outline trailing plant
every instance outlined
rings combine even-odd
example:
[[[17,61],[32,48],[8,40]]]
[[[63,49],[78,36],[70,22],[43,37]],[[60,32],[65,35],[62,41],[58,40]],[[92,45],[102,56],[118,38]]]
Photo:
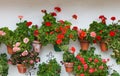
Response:
[[[4,52],[4,54],[0,54],[0,75],[3,76],[7,76],[8,74],[9,64],[8,66],[7,60],[7,56]]]
[[[39,67],[39,70],[37,73],[37,76],[60,76],[61,68],[61,66],[57,63],[56,59],[51,59],[48,63],[44,63],[44,61],[41,65],[40,63],[38,69]]]

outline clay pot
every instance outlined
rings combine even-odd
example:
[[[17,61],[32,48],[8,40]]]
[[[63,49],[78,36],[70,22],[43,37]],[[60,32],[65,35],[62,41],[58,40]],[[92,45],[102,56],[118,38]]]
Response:
[[[66,71],[66,72],[71,73],[73,71],[73,67],[74,63],[70,62],[72,63],[68,62],[65,62],[64,64]]]
[[[100,47],[101,51],[105,52],[106,51],[108,50],[107,44],[103,41],[100,42]]]
[[[32,46],[33,46],[33,50],[36,52],[40,53],[42,45],[41,45],[39,41],[33,41]]]
[[[23,64],[17,64],[17,66],[19,73],[26,73],[27,69],[25,65]]]
[[[13,48],[12,47],[8,46],[7,47],[8,54],[12,55],[13,53],[14,55]]]
[[[80,45],[82,50],[88,50],[89,46],[89,42],[85,40],[80,40]]]

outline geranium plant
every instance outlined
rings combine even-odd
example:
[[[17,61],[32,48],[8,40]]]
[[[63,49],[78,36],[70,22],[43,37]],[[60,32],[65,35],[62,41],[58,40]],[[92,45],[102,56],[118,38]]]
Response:
[[[47,11],[46,10],[42,11],[44,10],[41,11],[46,15],[43,16],[43,20],[44,20],[42,23],[42,25],[39,30],[40,33],[38,38],[39,38],[40,41],[41,39],[41,44],[45,46],[45,45],[49,44],[53,44],[55,49],[59,49],[59,51],[61,47],[65,45],[69,44],[70,39],[76,40],[77,36],[77,31],[75,30],[70,29],[71,23],[69,21],[65,21],[61,20],[57,21],[55,17],[55,16],[57,16],[52,13],[47,13]]]
[[[94,52],[95,48],[93,47],[91,47],[90,50],[86,51],[80,51],[80,52],[76,57],[77,59],[74,63],[74,72],[76,75],[77,76],[83,76],[81,75],[88,76],[107,76],[108,75],[108,71],[106,70],[108,70],[108,66],[106,64],[107,60],[105,59],[101,59],[100,55],[98,55],[94,54]]]
[[[48,63],[44,63],[44,62],[41,64],[39,64],[39,71],[37,72],[37,76],[60,76],[61,71],[61,67],[60,64],[57,63],[56,59],[51,59]]]

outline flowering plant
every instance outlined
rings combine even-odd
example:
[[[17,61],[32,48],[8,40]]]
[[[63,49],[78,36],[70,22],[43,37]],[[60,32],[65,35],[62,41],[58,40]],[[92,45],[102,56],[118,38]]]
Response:
[[[91,47],[89,51],[80,51],[80,52],[76,57],[77,59],[74,63],[74,73],[80,76],[86,76],[90,75],[95,76],[107,76],[108,74],[108,70],[107,72],[108,68],[106,64],[107,61],[105,59],[101,59],[100,55],[95,55],[94,52],[95,48],[93,47]]]
[[[78,32],[78,36],[80,41],[84,40],[90,42],[91,44],[95,41],[96,33],[93,31],[90,32],[89,30],[85,29],[80,29]]]
[[[109,32],[107,28],[106,21],[107,18],[103,15],[101,15],[100,17],[99,15],[100,22],[94,21],[90,24],[89,32],[90,31],[94,31],[96,33],[96,37],[95,41],[99,41],[98,42],[102,40],[104,41],[107,40],[108,32]]]
[[[57,21],[55,17],[53,16],[56,16],[56,13],[52,14],[54,13],[47,13],[47,11],[45,10],[43,11],[42,9],[43,14],[44,12],[45,14],[43,17],[44,22],[42,22],[42,25],[39,30],[40,33],[38,38],[40,38],[38,39],[42,41],[39,41],[43,44],[42,45],[52,44],[55,45],[60,48],[62,46],[69,44],[69,40],[71,39],[76,40],[77,36],[77,32],[76,29],[71,30],[70,28],[71,24],[70,22],[61,20]]]
[[[74,51],[75,53],[75,48],[74,47],[70,47],[72,48],[68,51],[65,51],[63,55],[63,61],[66,62],[74,62],[75,60]]]
[[[25,51],[21,53],[16,53],[12,55],[8,62],[11,64],[15,65],[18,64],[23,64],[27,67],[34,66],[34,64],[39,62],[40,60],[41,59],[37,56],[40,55],[38,53],[34,51],[30,51],[30,52]]]
[[[7,45],[12,46],[13,44],[13,31],[12,31],[7,27],[2,27],[4,28],[0,28],[0,43],[3,43]]]

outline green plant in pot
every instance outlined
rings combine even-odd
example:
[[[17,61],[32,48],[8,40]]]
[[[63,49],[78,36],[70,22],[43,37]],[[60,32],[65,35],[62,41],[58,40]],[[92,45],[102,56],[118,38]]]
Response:
[[[4,52],[4,54],[0,54],[0,75],[3,76],[7,76],[8,74],[9,64],[8,66],[7,60],[7,56]]]
[[[113,70],[113,74],[112,72],[111,76],[120,76],[120,75],[117,71]]]
[[[107,39],[108,41],[108,37],[107,37],[109,32],[107,28],[106,19],[107,19],[104,15],[100,15],[102,16],[99,16],[100,22],[94,21],[93,21],[90,25],[89,31],[92,32],[92,31],[96,32],[96,36],[97,34],[95,41],[98,42],[99,42],[101,51],[103,51],[103,52],[108,50],[108,48],[106,47],[108,47],[106,43]]]
[[[12,48],[13,42],[13,31],[11,30],[7,27],[3,27],[1,28],[0,29],[0,43],[4,43],[7,47],[7,50],[9,54],[13,54]]]
[[[66,72],[70,73],[73,72],[73,68],[75,59],[74,52],[75,52],[75,48],[73,46],[70,51],[64,51],[63,58],[64,65],[66,70]]]
[[[94,31],[90,32],[89,30],[85,29],[80,29],[78,32],[79,42],[80,40],[80,45],[82,50],[88,50],[89,46],[89,44],[93,44],[96,36],[96,33]]]
[[[77,37],[77,32],[75,30],[71,30],[70,28],[71,24],[69,21],[62,21],[64,20],[57,21],[55,17],[50,13],[44,12],[45,16],[44,14],[43,18],[44,22],[43,20],[42,25],[39,30],[40,34],[39,35],[39,39],[41,40],[41,44],[44,46],[46,46],[48,44],[53,44],[55,51],[61,51],[61,48],[59,48],[65,45],[69,44],[70,39],[71,39],[75,40]]]
[[[108,76],[108,66],[106,64],[107,60],[105,59],[101,59],[101,56],[99,55],[94,54],[95,49],[96,48],[92,47],[87,51],[84,51],[80,50],[80,52],[76,57],[76,59],[78,60],[74,61],[74,72],[76,75],[77,76],[82,76],[80,75],[89,76]]]
[[[61,71],[61,67],[60,64],[57,63],[56,59],[51,59],[48,63],[44,63],[44,61],[41,65],[40,63],[38,69],[39,67],[39,69],[37,73],[37,76],[60,76]]]

